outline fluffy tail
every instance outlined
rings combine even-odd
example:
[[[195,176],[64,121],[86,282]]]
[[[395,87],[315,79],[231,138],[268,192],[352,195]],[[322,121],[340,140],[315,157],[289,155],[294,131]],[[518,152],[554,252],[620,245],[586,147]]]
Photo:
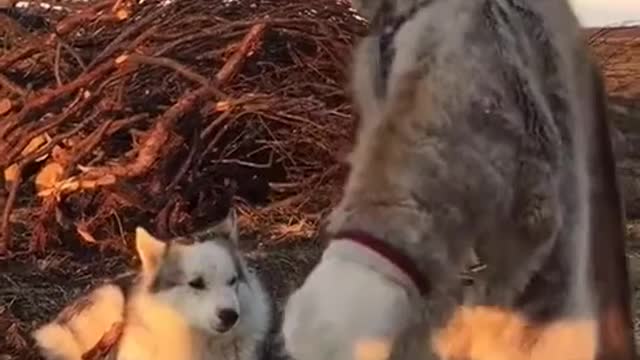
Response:
[[[34,331],[32,335],[43,357],[48,360],[81,360],[84,353],[92,348],[111,327],[114,323],[122,321],[125,302],[123,291],[117,285],[104,285],[94,290],[88,294],[76,300],[65,308],[53,321],[43,325]]]

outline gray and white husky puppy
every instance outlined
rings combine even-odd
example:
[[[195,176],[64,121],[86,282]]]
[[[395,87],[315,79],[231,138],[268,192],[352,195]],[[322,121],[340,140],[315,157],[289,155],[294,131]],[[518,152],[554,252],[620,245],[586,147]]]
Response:
[[[122,322],[124,327],[120,338],[109,358],[119,360],[213,360],[217,359],[256,360],[261,359],[266,338],[271,328],[272,319],[270,299],[259,279],[247,265],[237,248],[236,213],[232,210],[224,220],[205,232],[161,242],[141,227],[136,229],[136,248],[142,264],[138,281],[128,290],[114,284],[101,286],[67,306],[54,320],[39,327],[32,335],[46,360],[81,360],[83,354],[93,347],[114,323]]]

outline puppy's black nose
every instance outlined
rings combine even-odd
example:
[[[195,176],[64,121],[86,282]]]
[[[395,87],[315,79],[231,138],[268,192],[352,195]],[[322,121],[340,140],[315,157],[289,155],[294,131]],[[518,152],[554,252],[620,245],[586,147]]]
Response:
[[[231,309],[223,309],[218,311],[218,318],[220,319],[221,323],[221,328],[226,331],[227,330],[233,326],[237,321],[239,316],[237,312],[235,310]]]

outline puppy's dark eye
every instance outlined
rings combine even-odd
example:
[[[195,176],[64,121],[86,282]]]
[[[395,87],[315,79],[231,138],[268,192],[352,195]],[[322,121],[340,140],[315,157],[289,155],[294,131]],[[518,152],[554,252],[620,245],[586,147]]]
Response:
[[[195,288],[193,289],[201,290],[205,288],[205,283],[202,277],[198,277],[192,280],[188,283],[190,287]]]
[[[227,284],[230,286],[232,286],[236,284],[237,282],[237,277],[235,276],[233,277],[229,280],[228,280]]]

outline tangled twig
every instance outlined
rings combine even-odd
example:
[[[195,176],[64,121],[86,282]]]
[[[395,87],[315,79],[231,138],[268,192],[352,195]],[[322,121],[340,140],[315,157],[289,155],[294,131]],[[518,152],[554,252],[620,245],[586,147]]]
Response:
[[[12,174],[2,216],[0,254],[22,247],[26,242],[14,238],[12,223],[19,222],[32,234],[31,249],[44,250],[47,238],[66,231],[68,237],[91,239],[94,244],[129,231],[141,221],[156,221],[156,227],[168,235],[204,226],[225,211],[230,194],[250,205],[257,206],[289,199],[288,206],[243,211],[247,230],[261,233],[265,239],[283,239],[281,222],[292,223],[287,217],[304,218],[302,231],[287,231],[286,240],[309,236],[320,212],[336,199],[338,178],[316,177],[335,165],[337,155],[349,142],[352,124],[344,90],[344,69],[349,60],[338,55],[348,54],[353,40],[366,25],[352,16],[344,5],[330,0],[316,0],[297,5],[284,0],[258,4],[242,0],[227,3],[198,0],[178,0],[166,5],[157,0],[132,5],[131,1],[106,1],[84,5],[54,23],[50,32],[11,31],[22,36],[12,40],[12,51],[0,52],[0,80],[14,87],[0,89],[0,98],[11,101],[0,127],[0,167],[11,168]],[[129,219],[115,229],[109,218],[124,211],[118,218]],[[11,215],[15,209],[21,214],[31,208],[31,219]],[[65,207],[64,220],[55,217]]]

